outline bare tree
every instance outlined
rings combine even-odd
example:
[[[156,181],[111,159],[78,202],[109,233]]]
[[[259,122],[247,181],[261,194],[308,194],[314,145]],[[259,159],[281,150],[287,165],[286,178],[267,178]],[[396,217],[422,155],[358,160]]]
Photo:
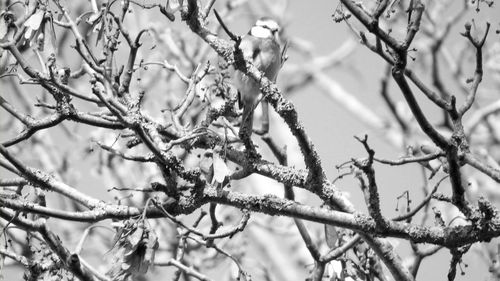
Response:
[[[439,265],[448,269],[447,279],[452,281],[465,265],[461,257],[471,251],[492,281],[500,278],[499,254],[500,218],[497,207],[500,200],[500,64],[499,23],[484,22],[483,14],[496,12],[493,1],[398,1],[394,0],[362,1],[340,0],[330,22],[347,26],[353,36],[327,56],[314,55],[309,43],[286,30],[286,23],[293,20],[286,11],[286,1],[248,3],[244,0],[214,1],[82,1],[36,0],[0,2],[0,68],[2,120],[0,199],[0,274],[6,274],[11,267],[24,266],[24,280],[153,280],[166,277],[175,280],[416,280],[423,273],[422,261],[440,251],[449,251],[451,258]],[[338,174],[330,177],[290,97],[311,83],[375,133],[354,138],[366,156],[327,160],[338,163]],[[278,19],[284,27],[279,35],[290,59],[281,69],[279,87],[241,54],[239,27],[265,15]],[[381,114],[349,92],[328,74],[328,70],[349,65],[351,54],[361,48],[385,62],[377,91],[370,88],[386,106],[387,112]],[[262,100],[272,105],[271,131],[262,133],[255,122],[253,134],[238,129],[242,122],[236,76],[238,72],[260,84]],[[380,168],[399,173],[399,166],[409,166],[409,190],[380,183]],[[342,188],[354,179],[364,197],[364,204],[352,201]],[[371,139],[383,139],[399,157],[380,157]],[[404,206],[396,217],[383,210],[394,201]],[[381,196],[381,189],[395,191],[391,199]],[[335,146],[335,133],[324,135]],[[328,112],[316,112],[318,123]],[[254,118],[263,116],[258,106]]]

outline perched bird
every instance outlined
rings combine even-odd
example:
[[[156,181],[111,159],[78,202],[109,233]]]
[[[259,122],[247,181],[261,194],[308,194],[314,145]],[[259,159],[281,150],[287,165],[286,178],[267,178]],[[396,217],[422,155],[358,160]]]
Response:
[[[245,59],[252,62],[268,79],[274,82],[281,67],[282,63],[282,52],[278,35],[280,27],[274,20],[267,18],[260,18],[246,35],[242,37],[239,47]],[[240,101],[243,106],[243,112],[241,125],[239,135],[249,136],[252,134],[253,120],[253,112],[258,102],[257,99],[260,93],[260,84],[252,78],[239,71],[237,77],[240,95]],[[267,132],[269,125],[268,104],[262,98],[262,108],[263,112],[262,131]]]

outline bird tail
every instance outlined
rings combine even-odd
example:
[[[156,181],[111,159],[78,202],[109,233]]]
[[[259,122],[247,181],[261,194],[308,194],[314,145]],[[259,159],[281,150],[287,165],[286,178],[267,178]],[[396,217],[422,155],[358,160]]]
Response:
[[[251,136],[253,127],[253,119],[254,103],[249,100],[247,100],[243,102],[243,113],[241,121],[240,132],[239,131],[240,136],[243,134],[247,136]]]

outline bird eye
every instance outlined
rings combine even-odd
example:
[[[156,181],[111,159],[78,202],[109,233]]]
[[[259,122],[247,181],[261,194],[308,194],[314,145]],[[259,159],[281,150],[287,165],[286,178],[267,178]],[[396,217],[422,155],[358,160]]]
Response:
[[[274,35],[276,33],[280,30],[278,28],[268,27],[267,27]]]

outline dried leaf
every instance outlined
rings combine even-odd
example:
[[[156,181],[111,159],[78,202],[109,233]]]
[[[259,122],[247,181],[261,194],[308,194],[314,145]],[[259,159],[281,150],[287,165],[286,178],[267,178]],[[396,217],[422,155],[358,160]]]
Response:
[[[150,265],[153,264],[156,251],[157,250],[159,246],[158,239],[154,232],[148,232],[147,234],[147,238],[144,239],[146,248],[142,261],[140,264],[140,268],[139,272],[144,273],[142,274],[146,273]]]
[[[158,247],[158,240],[155,234],[144,221],[140,220],[141,221],[127,221],[121,229],[117,231],[118,241],[112,251],[113,257],[113,261],[112,266],[107,273],[113,280],[123,281],[128,279],[130,276],[134,276],[144,274],[148,271],[149,267],[154,261],[155,253]]]
[[[325,229],[325,234],[326,244],[327,244],[329,248],[333,248],[337,246],[336,243],[339,237],[338,233],[335,226],[326,224],[324,225]]]
[[[207,98],[207,93],[209,89],[209,85],[206,81],[206,79],[203,79],[203,80],[196,84],[195,88],[196,96],[203,102],[205,102]]]
[[[202,155],[200,155],[201,161],[200,159],[199,166],[201,171],[205,177],[208,183],[213,181],[213,154],[210,149],[206,152]]]
[[[4,255],[0,255],[0,281],[4,280],[3,279],[3,275],[2,274],[4,266],[5,259]],[[2,237],[0,237],[0,248],[2,249],[6,249],[6,244],[5,241],[7,240]]]
[[[54,26],[53,15],[51,14],[49,18],[49,27],[50,29],[49,36],[50,34],[49,38],[52,48],[52,52],[55,53],[56,53],[57,47],[57,39]]]
[[[152,262],[154,258],[154,255],[155,251],[151,251],[151,250],[155,250],[159,247],[158,238],[155,233],[150,231],[148,233],[147,250],[149,250],[149,252],[146,252],[145,259]]]
[[[364,275],[361,270],[353,261],[349,260],[348,260],[343,264],[344,268],[344,272],[343,273],[345,280],[349,280],[348,277],[352,280],[358,281],[362,281],[365,280]]]
[[[1,17],[0,20],[0,39],[2,39],[7,35],[9,30],[9,26],[7,22],[4,19],[4,17]]]
[[[135,230],[130,233],[126,238],[126,242],[131,246],[131,250],[134,251],[138,246],[141,241],[143,234],[143,225],[139,225],[139,227],[135,228]]]
[[[45,40],[45,34],[44,29],[45,24],[43,23],[42,22],[42,27],[38,30],[36,32],[34,38],[36,38],[36,44],[37,48],[39,51],[43,51],[44,50]],[[31,44],[33,41],[30,42],[30,43]]]
[[[100,21],[101,17],[101,13],[100,12],[98,13],[94,13],[89,16],[86,21],[90,24],[93,25],[97,22]]]
[[[9,12],[1,12],[0,15],[0,40],[4,38],[9,32],[9,29],[12,25],[13,27],[13,22],[15,22],[15,17],[13,13]]]
[[[34,32],[35,32],[40,28],[41,24],[43,21],[45,13],[45,10],[38,10],[38,11],[28,18],[24,24],[27,28],[25,35],[25,39],[29,39],[32,38],[33,31]]]
[[[94,33],[98,33],[96,41],[96,45],[99,43],[102,38],[103,33],[105,26],[104,27],[105,21],[103,15],[103,11],[102,11],[98,13],[94,13],[88,17],[89,18],[85,21],[91,25],[90,31]]]
[[[98,26],[98,34],[96,40],[96,47],[101,40],[102,40],[105,28],[106,28],[105,24],[105,20],[103,20],[105,19],[101,20],[101,24],[99,28]]]
[[[333,260],[328,264],[329,266],[331,276],[331,280],[340,280],[338,279],[342,274],[343,269],[342,262],[341,262],[337,260]]]
[[[212,181],[212,183],[216,182],[221,183],[223,182],[226,176],[230,175],[230,169],[229,169],[224,161],[218,154],[214,154],[213,161],[213,165],[214,175]]]

